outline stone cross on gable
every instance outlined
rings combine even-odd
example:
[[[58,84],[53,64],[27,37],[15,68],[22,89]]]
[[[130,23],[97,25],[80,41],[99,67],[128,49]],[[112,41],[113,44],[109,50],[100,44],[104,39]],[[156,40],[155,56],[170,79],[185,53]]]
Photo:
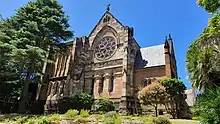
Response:
[[[110,4],[107,4],[106,7],[106,11],[110,11]]]

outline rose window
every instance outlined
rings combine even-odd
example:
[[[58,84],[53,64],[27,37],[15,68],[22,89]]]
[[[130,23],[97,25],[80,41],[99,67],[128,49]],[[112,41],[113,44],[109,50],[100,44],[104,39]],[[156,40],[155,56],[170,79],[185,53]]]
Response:
[[[116,50],[117,44],[114,38],[110,36],[105,36],[107,37],[103,37],[97,44],[95,48],[95,56],[96,58],[101,60],[110,58],[114,53]]]

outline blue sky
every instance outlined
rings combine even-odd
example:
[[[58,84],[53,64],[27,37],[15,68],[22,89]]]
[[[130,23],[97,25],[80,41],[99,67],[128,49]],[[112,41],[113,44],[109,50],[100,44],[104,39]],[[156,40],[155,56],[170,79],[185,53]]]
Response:
[[[164,42],[165,36],[171,33],[174,41],[175,52],[177,61],[178,75],[188,88],[192,85],[190,83],[188,80],[187,72],[185,68],[186,51],[191,42],[196,39],[207,25],[208,19],[211,16],[202,8],[198,7],[195,0],[130,0],[58,0],[63,5],[65,13],[70,16],[70,21],[71,29],[75,31],[75,36],[89,35],[89,34],[94,27],[105,11],[106,4],[111,4],[111,12],[123,25],[127,25],[134,28],[135,38],[141,47],[150,46],[160,44]],[[0,0],[0,14],[5,18],[15,14],[15,10],[28,2],[30,0]]]

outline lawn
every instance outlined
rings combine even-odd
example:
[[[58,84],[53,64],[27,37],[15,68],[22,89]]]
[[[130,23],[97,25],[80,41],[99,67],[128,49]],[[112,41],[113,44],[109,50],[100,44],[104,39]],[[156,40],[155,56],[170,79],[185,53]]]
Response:
[[[12,114],[8,114],[0,115],[0,124],[7,123],[9,122],[11,124],[22,124],[26,123],[29,124],[33,124],[35,121],[35,124],[39,124],[39,122],[56,122],[52,124],[60,124],[60,120],[64,120],[63,119],[68,117],[67,121],[68,120],[74,120],[75,123],[72,124],[85,123],[91,123],[91,121],[95,123],[96,123],[100,122],[105,124],[105,122],[113,121],[112,122],[114,123],[108,123],[111,124],[120,124],[124,121],[126,120],[129,121],[131,120],[135,122],[145,122],[142,124],[151,124],[153,119],[156,117],[148,116],[123,116],[115,115],[115,113],[111,114],[102,114],[104,115],[96,114],[89,115],[87,114],[81,114],[75,115],[76,113],[72,114],[66,114],[62,115],[56,114],[44,116],[42,115],[30,115]],[[199,124],[199,121],[197,120],[193,120],[175,119],[171,119],[169,120],[173,123],[171,124]],[[43,124],[48,124],[46,123],[40,123]],[[67,122],[68,121],[64,122],[67,123]]]
[[[197,120],[192,120],[178,119],[170,119],[172,123],[173,124],[199,124],[199,121]]]

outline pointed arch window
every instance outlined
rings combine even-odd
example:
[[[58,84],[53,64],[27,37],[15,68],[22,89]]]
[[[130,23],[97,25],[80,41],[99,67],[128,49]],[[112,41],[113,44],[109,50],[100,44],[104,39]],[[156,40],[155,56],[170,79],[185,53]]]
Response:
[[[113,92],[114,84],[114,75],[112,73],[110,79],[109,83],[109,87],[108,91],[109,93]]]
[[[143,85],[144,87],[149,85],[150,83],[151,85],[152,80],[150,79],[146,79],[145,81],[144,79]]]
[[[149,83],[145,80],[143,84],[145,88],[148,84]]]
[[[103,75],[99,83],[98,93],[101,94],[103,91],[104,82],[104,78]]]

